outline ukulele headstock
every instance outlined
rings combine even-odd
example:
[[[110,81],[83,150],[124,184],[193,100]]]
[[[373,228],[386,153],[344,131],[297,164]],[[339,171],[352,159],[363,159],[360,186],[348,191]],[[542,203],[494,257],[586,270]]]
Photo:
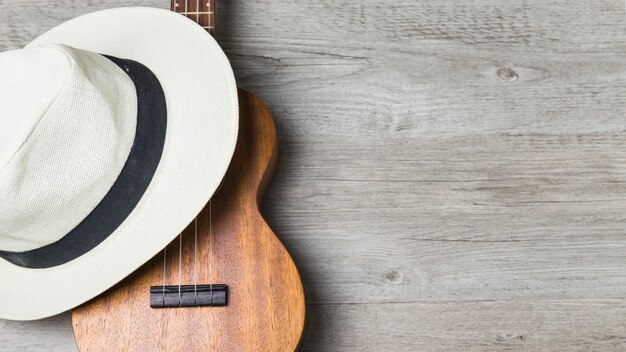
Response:
[[[170,0],[170,9],[189,18],[207,30],[211,35],[215,36],[215,0]]]

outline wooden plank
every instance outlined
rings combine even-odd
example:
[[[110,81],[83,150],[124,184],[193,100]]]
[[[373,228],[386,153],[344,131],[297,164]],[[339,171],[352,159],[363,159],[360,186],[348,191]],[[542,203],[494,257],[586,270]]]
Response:
[[[13,352],[17,351],[30,352],[68,352],[77,351],[72,334],[71,327],[71,321],[69,313],[38,321],[26,322],[19,322],[0,320],[0,351],[5,352]]]
[[[311,327],[305,340],[303,351],[511,351],[622,351],[626,342],[626,306],[623,300],[576,300],[568,301],[452,302],[433,304],[406,303],[338,305],[326,305],[316,306],[311,309]],[[306,343],[314,340],[314,344]]]
[[[626,239],[624,235],[626,188],[625,135],[610,135],[489,135],[368,140],[368,154],[359,151],[364,145],[326,137],[323,142],[283,142],[282,159],[289,171],[278,173],[265,208],[271,225],[278,229],[300,265],[311,302],[357,303],[364,302],[526,299],[618,298],[626,296]],[[333,149],[342,144],[341,151]]]

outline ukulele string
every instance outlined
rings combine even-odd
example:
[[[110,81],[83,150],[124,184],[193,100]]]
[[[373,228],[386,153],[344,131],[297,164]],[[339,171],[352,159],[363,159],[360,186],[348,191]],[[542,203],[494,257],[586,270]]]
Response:
[[[194,217],[194,301],[197,306],[197,286],[198,282],[197,269],[197,247],[198,249],[197,240],[198,216]],[[200,18],[199,11],[200,13],[199,4],[199,0],[197,0],[196,9],[197,14],[196,15],[196,23],[200,24],[199,20]],[[188,0],[186,0],[186,5],[185,3],[186,8],[185,12],[188,12]]]
[[[166,270],[167,250],[167,245],[166,245],[163,251],[163,265],[162,286],[162,294],[163,304],[165,304],[165,296],[166,276]],[[171,0],[171,7],[174,12],[178,6],[178,0]]]
[[[213,264],[212,233],[212,197],[209,201],[209,282],[210,288],[211,306],[213,302]]]
[[[212,236],[213,238],[212,225],[212,200],[215,195],[219,192],[223,184],[223,178],[214,194],[209,201],[209,288],[211,300],[211,307],[213,304],[213,247],[213,243]],[[210,32],[212,26],[211,21],[211,0],[206,0],[208,22],[207,24],[207,28]]]
[[[163,282],[163,286],[162,290],[163,294],[163,303],[165,306],[165,292],[166,274],[166,265],[167,249],[167,245],[164,249],[163,254],[164,252],[163,263],[163,276],[162,278]]]
[[[196,17],[196,21],[199,25],[200,23],[200,15],[201,11],[200,4],[200,0],[196,0],[196,12],[197,12]]]
[[[212,9],[211,8],[211,0],[207,0],[207,7],[208,25],[208,29],[210,30],[212,29],[211,16]]]
[[[197,247],[198,222],[198,218],[197,215],[194,221],[194,296],[195,303],[197,306],[197,285],[198,281],[197,272]]]
[[[179,297],[179,306],[182,306],[182,255],[182,245],[183,233],[182,231],[179,235],[179,283],[178,287],[179,289],[178,293]]]
[[[209,211],[209,226],[208,230],[209,240],[209,288],[211,299],[211,306],[213,303],[213,285],[214,277],[213,279],[214,263],[214,258],[213,249],[214,245],[213,243],[212,218],[212,199],[219,193],[223,186],[225,178],[223,178],[218,186],[218,187],[209,201],[208,205]],[[214,269],[217,270],[217,268]]]

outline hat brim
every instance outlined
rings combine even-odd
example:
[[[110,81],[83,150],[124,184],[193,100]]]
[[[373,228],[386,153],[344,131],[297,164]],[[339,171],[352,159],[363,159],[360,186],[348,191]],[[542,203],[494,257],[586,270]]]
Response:
[[[236,146],[239,122],[236,84],[229,62],[217,43],[204,29],[185,17],[166,10],[150,8],[120,8],[91,13],[66,22],[37,38],[29,46],[58,43],[106,55],[137,61],[148,67],[158,78],[165,94],[167,106],[167,132],[161,160],[151,182],[137,206],[116,231],[94,249],[74,260],[62,265],[44,269],[23,268],[0,259],[0,275],[2,282],[0,293],[0,318],[15,320],[35,320],[55,315],[73,308],[93,298],[119,282],[161,251],[169,243],[195,218],[217,189],[228,168]]]

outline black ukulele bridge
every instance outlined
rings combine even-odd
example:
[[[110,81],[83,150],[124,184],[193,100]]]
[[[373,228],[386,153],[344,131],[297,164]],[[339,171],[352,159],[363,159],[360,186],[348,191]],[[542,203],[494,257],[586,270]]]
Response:
[[[168,308],[191,307],[214,307],[227,305],[227,286],[222,284],[214,284],[212,285],[182,285],[160,286],[152,286],[150,289],[150,308]]]

